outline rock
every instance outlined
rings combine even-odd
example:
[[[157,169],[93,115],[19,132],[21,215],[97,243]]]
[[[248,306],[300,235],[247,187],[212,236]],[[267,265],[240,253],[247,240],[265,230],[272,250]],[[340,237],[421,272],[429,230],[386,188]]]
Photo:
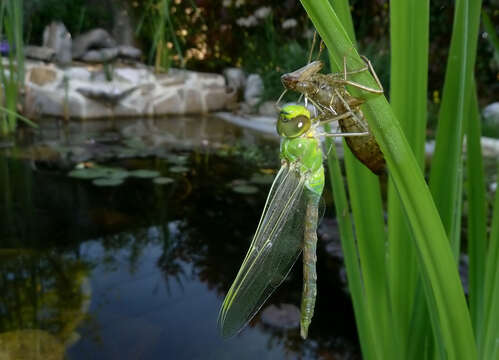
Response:
[[[206,108],[205,110],[209,112],[211,111],[220,110],[224,108],[229,104],[234,102],[235,96],[234,92],[227,92],[231,89],[226,89],[220,88],[222,89],[213,89],[205,94],[204,100]]]
[[[497,189],[497,182],[494,182],[490,184],[489,189],[492,193],[495,193]]]
[[[132,68],[126,67],[128,68],[115,68],[114,71],[113,78],[118,81],[122,81],[127,82],[133,84],[137,84],[150,83],[155,81],[156,79],[153,73],[149,69],[145,68],[138,69]]]
[[[481,137],[480,142],[481,140],[482,154],[483,156],[495,158],[499,157],[499,139],[487,137]]]
[[[142,51],[136,47],[124,45],[120,45],[122,46],[118,46],[118,56],[126,59],[139,60],[141,60],[140,59],[142,55]]]
[[[25,55],[27,58],[44,61],[49,62],[53,61],[55,58],[56,54],[54,49],[48,47],[28,45],[24,47]]]
[[[276,117],[277,119],[278,111],[278,110],[274,101],[266,101],[260,105],[258,109],[258,113],[263,116],[269,116]]]
[[[494,126],[498,126],[499,128],[499,102],[495,102],[488,105],[482,110],[482,114],[484,121],[487,125]]]
[[[30,69],[27,75],[27,80],[30,82],[39,86],[43,86],[55,81],[57,77],[57,74],[55,70],[49,67],[43,66],[35,67]]]
[[[154,115],[175,114],[184,114],[184,104],[183,100],[178,93],[173,93],[155,102],[154,107]]]
[[[126,97],[128,96],[138,88],[138,86],[133,87],[125,89],[121,89],[114,87],[104,87],[100,86],[98,87],[77,88],[76,91],[88,98],[111,106],[115,106]]]
[[[220,75],[181,70],[175,70],[167,75],[155,75],[148,67],[119,67],[114,69],[113,80],[109,81],[104,77],[103,66],[72,66],[62,70],[54,66],[45,66],[27,60],[26,85],[26,94],[24,98],[25,111],[32,117],[49,116],[64,118],[79,118],[84,119],[126,116],[161,116],[175,114],[197,114],[220,110],[227,107],[228,103],[234,100],[234,94],[225,85],[225,79]]]
[[[158,81],[161,85],[166,87],[168,86],[177,85],[185,83],[187,76],[185,72],[178,71],[175,69],[170,69],[170,71],[166,74],[159,74],[157,75]]]
[[[187,89],[186,94],[184,101],[185,105],[185,113],[188,114],[197,114],[201,113],[206,112],[206,110],[203,104],[201,94],[197,89]]]
[[[247,104],[251,106],[256,106],[261,100],[264,88],[262,78],[257,74],[252,74],[248,76],[244,93],[244,99]]]
[[[53,49],[55,52],[55,58],[57,63],[61,65],[66,65],[71,63],[72,59],[72,42],[71,35],[68,31],[65,26],[62,22],[53,22],[45,28],[43,35],[43,47],[47,47]]]
[[[113,15],[112,13],[113,24],[112,35],[116,40],[118,44],[127,45],[133,45],[134,40],[135,36],[135,28],[132,23],[130,16],[133,10],[127,1],[114,1],[112,8]]]
[[[93,49],[111,48],[116,46],[116,42],[107,31],[103,29],[98,28],[78,36],[73,40],[73,45],[72,50],[73,58],[78,59],[82,57],[88,50]]]
[[[113,60],[117,57],[119,52],[117,48],[103,48],[105,49],[94,50],[90,50],[85,53],[81,58],[82,61],[93,63],[102,63],[109,62]]]
[[[280,304],[279,307],[274,305],[267,306],[262,312],[261,317],[262,322],[266,325],[276,328],[285,330],[297,328],[299,327],[300,317],[300,311],[298,307],[294,305],[290,304]]]
[[[243,70],[239,68],[228,68],[223,71],[223,76],[224,74],[227,84],[227,86],[230,87],[240,94],[243,90],[246,82],[246,79],[245,74]]]
[[[92,78],[92,74],[89,70],[84,67],[70,67],[65,70],[65,76],[72,81],[76,80],[81,81],[90,81]]]

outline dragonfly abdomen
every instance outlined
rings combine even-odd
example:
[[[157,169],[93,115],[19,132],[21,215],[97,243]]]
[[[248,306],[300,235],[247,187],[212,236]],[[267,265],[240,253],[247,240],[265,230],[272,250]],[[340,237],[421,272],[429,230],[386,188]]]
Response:
[[[306,340],[308,333],[308,329],[314,313],[315,304],[317,293],[317,276],[316,267],[317,257],[316,258],[317,236],[318,210],[320,197],[313,194],[305,194],[308,196],[305,220],[303,254],[303,284],[301,310],[300,333],[302,338]]]

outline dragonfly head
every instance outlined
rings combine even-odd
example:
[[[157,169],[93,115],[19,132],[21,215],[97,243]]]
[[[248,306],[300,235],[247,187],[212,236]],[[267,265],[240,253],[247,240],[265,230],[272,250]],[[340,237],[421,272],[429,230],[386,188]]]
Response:
[[[300,136],[306,133],[310,129],[311,125],[310,113],[307,108],[301,105],[286,105],[280,111],[276,127],[278,134],[283,137],[290,138],[295,138]]]

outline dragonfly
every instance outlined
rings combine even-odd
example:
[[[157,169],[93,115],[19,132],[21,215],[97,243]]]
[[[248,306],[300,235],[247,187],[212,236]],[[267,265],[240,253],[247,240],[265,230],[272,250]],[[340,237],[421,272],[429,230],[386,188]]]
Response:
[[[317,237],[317,226],[319,218],[319,205],[324,186],[323,153],[321,147],[320,136],[362,136],[363,134],[347,133],[327,134],[321,133],[318,119],[312,119],[309,110],[301,105],[286,105],[280,111],[276,126],[277,131],[281,138],[280,152],[281,166],[271,187],[256,231],[250,246],[237,275],[223,302],[218,319],[219,326],[223,337],[230,337],[236,334],[252,319],[269,297],[286,278],[293,265],[303,250],[303,283],[300,326],[301,337],[305,339],[313,316],[317,291],[316,255]]]
[[[322,123],[338,121],[342,132],[364,133],[365,136],[345,137],[347,144],[355,156],[376,175],[383,173],[385,168],[385,159],[373,135],[369,130],[368,124],[360,108],[365,99],[351,95],[345,86],[349,85],[370,93],[383,94],[384,90],[368,58],[362,57],[367,65],[360,69],[347,72],[346,57],[343,62],[343,72],[339,73],[325,74],[319,73],[323,67],[323,62],[318,60],[310,63],[303,67],[290,73],[282,75],[281,80],[286,90],[293,90],[305,95],[305,101],[310,100],[320,112],[319,119]],[[371,88],[348,79],[348,75],[364,72],[369,71],[374,77],[379,89]]]

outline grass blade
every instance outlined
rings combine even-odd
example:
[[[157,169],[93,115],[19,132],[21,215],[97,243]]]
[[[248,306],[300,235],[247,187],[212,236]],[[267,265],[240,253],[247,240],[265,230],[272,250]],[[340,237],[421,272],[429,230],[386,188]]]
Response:
[[[361,275],[360,265],[358,259],[355,241],[346,192],[339,162],[336,152],[334,141],[330,138],[326,138],[326,145],[329,150],[327,160],[338,224],[339,224],[340,235],[345,264],[347,272],[348,286],[351,294],[358,332],[364,359],[366,360],[379,358],[374,342],[373,334],[374,330],[373,324],[366,307]],[[331,130],[326,127],[326,131]]]
[[[468,310],[451,250],[436,208],[417,162],[396,118],[386,100],[383,96],[374,96],[361,107],[369,121],[370,127],[385,156],[393,181],[401,200],[417,244],[420,265],[426,282],[430,285],[426,287],[426,296],[430,303],[434,304],[432,322],[435,327],[439,329],[448,359],[476,360],[476,350]],[[332,59],[337,65],[343,62],[343,56],[347,57],[347,67],[353,69],[362,67],[362,61],[335,13],[327,1],[300,0],[332,55]],[[359,73],[355,80],[365,85],[375,87],[375,82],[371,75],[364,73]],[[354,95],[359,94],[354,89],[350,89]]]
[[[470,313],[475,330],[475,334],[479,333],[478,329],[482,326],[483,306],[483,298],[485,271],[486,245],[486,211],[484,171],[480,140],[481,132],[481,125],[478,110],[478,104],[476,90],[473,82],[471,102],[469,109],[469,117],[467,129],[467,156],[466,167],[467,171],[468,225],[469,282]]]
[[[427,87],[429,32],[429,1],[410,1],[392,0],[390,4],[391,64],[390,101],[394,112],[402,127],[421,169],[424,167],[424,151],[427,105]],[[390,285],[392,310],[394,314],[395,327],[400,334],[402,353],[401,357],[420,356],[422,352],[410,352],[408,347],[418,341],[425,341],[425,334],[431,334],[423,293],[416,293],[418,276],[417,269],[416,249],[413,243],[404,240],[412,236],[408,227],[399,197],[392,181],[390,181],[388,194],[389,262]],[[418,305],[417,317],[412,321],[414,303]],[[420,337],[410,336],[415,333],[420,333]],[[415,295],[419,296],[415,302]]]
[[[465,121],[465,114],[468,114],[469,100],[471,96],[472,73],[476,55],[481,0],[456,0],[452,35],[446,71],[442,102],[439,114],[435,150],[430,177],[430,187],[442,221],[450,240],[454,255],[457,259],[460,245],[459,231],[455,231],[457,223],[461,217],[460,197],[462,196],[460,190],[462,179],[462,148],[463,130],[466,126]]]
[[[479,346],[480,358],[484,360],[497,358],[499,349],[497,339],[499,332],[499,323],[497,320],[499,317],[499,190],[496,190],[493,213],[489,243],[489,247],[486,262],[484,306],[483,324],[484,332],[480,339],[479,345],[483,344],[483,346]],[[496,182],[499,183],[499,168]]]
[[[397,351],[393,334],[391,330],[391,312],[389,308],[389,300],[385,259],[386,259],[385,249],[386,237],[380,188],[378,177],[371,173],[352,153],[344,140],[343,142],[345,166],[351,205],[355,222],[357,245],[362,275],[366,308],[371,317],[371,335],[379,358],[391,358]],[[345,27],[350,38],[356,40],[348,0],[329,2],[338,12],[340,20]],[[333,66],[332,71],[339,71],[341,68],[335,68],[332,61]]]

